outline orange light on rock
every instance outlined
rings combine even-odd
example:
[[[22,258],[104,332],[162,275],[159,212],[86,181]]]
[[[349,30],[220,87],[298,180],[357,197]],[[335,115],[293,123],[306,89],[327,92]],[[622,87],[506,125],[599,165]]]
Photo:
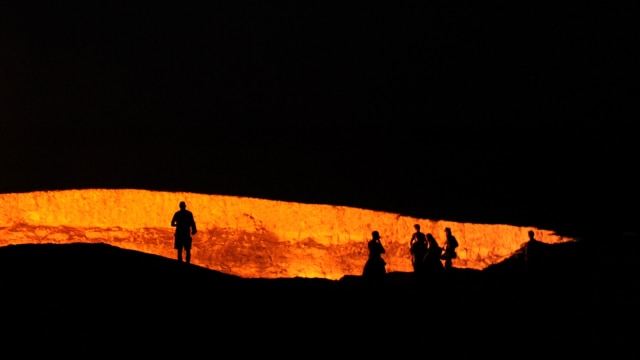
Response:
[[[575,239],[555,235],[553,231],[508,225],[461,223],[449,221],[421,219],[391,213],[341,206],[298,203],[229,196],[127,189],[88,189],[0,194],[0,246],[29,243],[103,243],[175,259],[176,254],[173,248],[173,229],[169,223],[180,201],[186,201],[188,209],[194,213],[198,229],[193,241],[192,264],[247,278],[307,277],[339,279],[346,275],[360,275],[368,254],[366,244],[373,230],[379,231],[386,250],[387,271],[412,272],[409,250],[409,240],[417,222],[424,233],[432,233],[442,245],[446,226],[450,228],[460,244],[453,265],[459,268],[483,269],[508,257],[528,240],[527,231],[534,230],[536,239],[549,244],[571,241]]]

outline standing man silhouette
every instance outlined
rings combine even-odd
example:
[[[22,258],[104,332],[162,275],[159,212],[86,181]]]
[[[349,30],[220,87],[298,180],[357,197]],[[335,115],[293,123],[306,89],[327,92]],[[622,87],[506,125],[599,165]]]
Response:
[[[412,265],[414,270],[414,274],[418,277],[421,277],[423,275],[424,263],[424,258],[427,253],[428,246],[427,240],[425,234],[421,232],[419,224],[415,224],[414,227],[415,231],[412,236],[410,240],[410,251],[412,258]]]
[[[179,204],[180,210],[175,212],[171,221],[171,226],[176,228],[174,236],[175,239],[174,244],[174,248],[177,249],[177,257],[178,261],[182,262],[182,251],[184,250],[186,254],[186,264],[190,263],[191,255],[192,239],[191,235],[195,235],[197,232],[196,224],[192,212],[186,209],[186,203],[182,200]]]
[[[531,265],[535,263],[535,258],[540,248],[540,242],[535,237],[535,233],[533,230],[529,230],[528,233],[529,240],[523,246],[525,268],[531,268]]]

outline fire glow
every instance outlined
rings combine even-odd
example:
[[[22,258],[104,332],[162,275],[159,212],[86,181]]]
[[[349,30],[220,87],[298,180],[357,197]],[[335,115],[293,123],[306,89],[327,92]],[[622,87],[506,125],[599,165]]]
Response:
[[[339,279],[346,275],[360,275],[368,255],[367,244],[373,230],[379,231],[386,250],[387,271],[412,272],[409,250],[409,241],[415,224],[420,224],[423,232],[432,233],[442,245],[445,227],[451,228],[460,245],[453,267],[483,269],[508,257],[528,240],[527,232],[533,229],[538,240],[551,244],[575,240],[556,235],[550,230],[495,224],[478,224],[414,218],[391,213],[341,206],[288,202],[229,196],[125,189],[87,189],[0,194],[0,246],[13,244],[76,243],[102,243],[175,259],[176,253],[173,247],[173,230],[169,222],[180,201],[186,201],[188,210],[194,213],[199,232],[193,237],[192,264],[247,278],[297,277]]]

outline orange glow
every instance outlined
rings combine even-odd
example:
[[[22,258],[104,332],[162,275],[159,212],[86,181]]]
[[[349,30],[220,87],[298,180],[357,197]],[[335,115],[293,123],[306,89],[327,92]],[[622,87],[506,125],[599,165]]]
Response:
[[[445,227],[450,227],[460,244],[453,267],[480,269],[504,260],[528,240],[527,232],[533,229],[538,240],[551,244],[575,240],[555,235],[552,231],[533,228],[504,225],[463,223],[413,218],[396,214],[342,206],[297,203],[228,196],[121,189],[90,189],[0,194],[0,246],[29,243],[104,243],[128,249],[174,258],[173,229],[169,222],[180,201],[186,201],[188,210],[194,213],[198,229],[193,241],[192,264],[247,278],[310,277],[339,279],[346,275],[360,275],[367,258],[367,243],[373,230],[379,230],[386,250],[387,271],[412,272],[408,247],[414,224],[419,223],[423,232],[433,234],[442,246]]]

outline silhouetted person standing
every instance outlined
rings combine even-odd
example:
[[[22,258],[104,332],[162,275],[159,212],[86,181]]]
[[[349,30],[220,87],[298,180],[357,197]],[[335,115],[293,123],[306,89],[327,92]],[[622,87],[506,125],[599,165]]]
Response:
[[[380,283],[384,281],[386,276],[386,263],[382,257],[385,252],[385,249],[380,240],[380,236],[378,231],[372,231],[372,238],[368,243],[369,256],[363,271],[363,277],[369,282],[376,283]]]
[[[179,204],[180,210],[175,213],[171,221],[171,226],[176,228],[174,236],[175,239],[174,244],[174,248],[177,249],[177,257],[178,261],[182,262],[182,252],[185,251],[186,255],[186,263],[190,263],[191,255],[192,239],[191,235],[195,235],[197,231],[196,225],[193,214],[188,210],[186,210],[186,203],[182,200]]]
[[[532,268],[532,265],[535,265],[535,261],[536,253],[539,249],[541,243],[535,238],[535,234],[533,230],[529,230],[528,233],[529,240],[524,244],[523,249],[523,254],[525,267],[529,269]]]
[[[420,231],[420,224],[416,224],[412,227],[417,231],[412,234],[409,243],[410,247],[409,250],[411,253],[411,263],[413,266],[413,271],[415,275],[420,276],[422,273],[424,257],[427,253],[427,238],[424,233]]]
[[[412,258],[412,264],[416,277],[420,277],[423,275],[424,265],[424,258],[427,252],[427,242],[425,234],[420,231],[420,227],[419,223],[414,225],[415,232],[414,232],[410,241],[410,251]]]
[[[425,234],[421,232],[421,228],[419,224],[415,224],[414,227],[415,231],[412,235],[411,240],[410,238],[410,243],[411,247],[416,241],[421,241],[426,242],[426,238]]]
[[[452,259],[457,257],[456,249],[459,245],[456,238],[452,234],[451,229],[447,227],[445,230],[446,237],[444,247],[444,251],[441,258],[445,260],[444,268],[448,270],[452,268]]]

